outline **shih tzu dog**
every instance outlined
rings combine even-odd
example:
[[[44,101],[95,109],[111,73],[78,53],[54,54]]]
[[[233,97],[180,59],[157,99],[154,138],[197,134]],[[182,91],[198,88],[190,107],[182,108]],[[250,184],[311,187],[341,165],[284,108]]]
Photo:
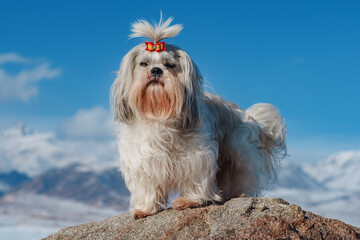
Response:
[[[121,170],[127,186],[131,193],[131,211],[135,219],[146,217],[166,208],[169,193],[178,191],[179,197],[172,202],[173,209],[184,209],[203,205],[210,202],[219,202],[243,195],[257,196],[264,187],[275,179],[278,160],[286,154],[285,141],[287,130],[277,108],[269,104],[257,104],[244,111],[239,106],[216,95],[206,92],[203,88],[203,80],[199,70],[187,53],[181,48],[161,41],[179,34],[182,29],[181,25],[170,25],[173,19],[169,19],[152,25],[146,20],[140,20],[133,24],[131,37],[148,37],[154,42],[146,42],[135,47],[123,58],[120,69],[111,89],[112,106],[119,132],[119,140],[118,145],[120,154]]]

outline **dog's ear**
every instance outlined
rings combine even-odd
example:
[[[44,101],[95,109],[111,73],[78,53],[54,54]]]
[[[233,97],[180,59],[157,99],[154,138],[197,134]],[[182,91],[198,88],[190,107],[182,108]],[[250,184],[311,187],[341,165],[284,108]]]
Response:
[[[138,49],[136,47],[126,54],[122,60],[120,69],[114,82],[111,88],[111,94],[110,94],[112,110],[116,121],[123,122],[127,123],[133,118],[134,114],[130,107],[128,103],[129,95],[130,88],[133,80],[133,73],[135,66],[135,60],[138,54]]]
[[[201,121],[200,110],[203,106],[203,86],[202,84],[203,80],[198,68],[186,52],[180,49],[176,51],[176,55],[179,60],[181,68],[180,75],[181,81],[183,85],[185,98],[182,110],[182,118],[183,120],[181,128],[191,128],[199,126]]]

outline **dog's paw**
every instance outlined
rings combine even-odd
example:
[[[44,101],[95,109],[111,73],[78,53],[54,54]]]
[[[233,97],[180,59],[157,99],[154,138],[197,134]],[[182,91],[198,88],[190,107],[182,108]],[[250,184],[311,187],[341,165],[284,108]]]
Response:
[[[241,193],[238,197],[241,198],[249,197],[250,196],[245,193]]]
[[[144,218],[148,216],[153,215],[154,213],[147,211],[143,211],[136,209],[135,209],[132,211],[133,217],[135,220]]]
[[[193,200],[191,200],[187,198],[181,197],[179,197],[175,199],[172,204],[173,208],[177,210],[183,210],[187,208],[197,207],[200,206],[200,203]]]

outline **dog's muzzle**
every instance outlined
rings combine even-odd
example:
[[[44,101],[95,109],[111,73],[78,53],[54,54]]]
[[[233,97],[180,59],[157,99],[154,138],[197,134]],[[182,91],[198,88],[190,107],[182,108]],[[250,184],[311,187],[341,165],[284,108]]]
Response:
[[[151,69],[151,75],[156,78],[160,77],[163,73],[163,70],[157,67],[155,67]]]

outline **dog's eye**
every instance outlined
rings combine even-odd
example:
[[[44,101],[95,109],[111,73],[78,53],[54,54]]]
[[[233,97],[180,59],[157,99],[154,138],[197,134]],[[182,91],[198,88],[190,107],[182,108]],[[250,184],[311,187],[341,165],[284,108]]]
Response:
[[[166,63],[163,65],[167,68],[172,69],[176,67],[176,65],[172,63]]]
[[[145,67],[147,67],[149,65],[145,62],[140,62],[140,66]]]

